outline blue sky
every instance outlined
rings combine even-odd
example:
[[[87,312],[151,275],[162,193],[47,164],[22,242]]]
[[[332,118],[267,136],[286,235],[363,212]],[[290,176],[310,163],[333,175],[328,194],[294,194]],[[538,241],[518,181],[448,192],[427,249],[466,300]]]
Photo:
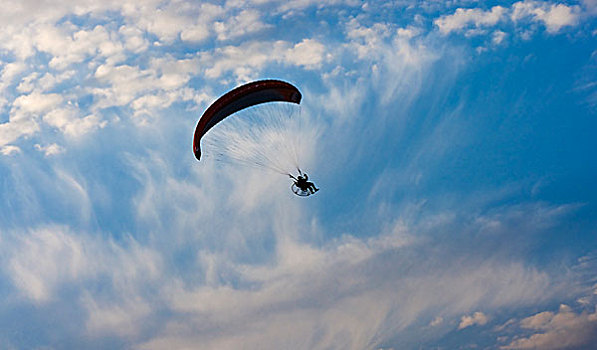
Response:
[[[597,168],[597,86],[596,1],[449,1],[263,0],[212,2],[176,0],[118,1],[25,1],[2,6],[0,39],[0,346],[7,349],[282,349],[590,349],[597,341]],[[276,131],[301,137],[301,165],[322,190],[314,196],[300,199],[291,193],[287,176],[207,158],[197,163],[191,149],[193,130],[202,111],[221,94],[247,81],[274,77],[294,83],[302,91],[301,128]]]

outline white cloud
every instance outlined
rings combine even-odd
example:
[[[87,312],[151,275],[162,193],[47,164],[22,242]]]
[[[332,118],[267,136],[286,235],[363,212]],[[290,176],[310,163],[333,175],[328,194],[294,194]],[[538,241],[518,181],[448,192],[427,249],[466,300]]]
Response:
[[[34,135],[40,128],[40,120],[58,129],[69,137],[78,137],[91,131],[105,126],[107,122],[96,113],[81,110],[77,103],[69,103],[62,107],[65,95],[57,93],[43,93],[75,75],[75,71],[68,70],[55,75],[47,73],[40,77],[38,73],[34,72],[25,77],[16,89],[28,93],[19,96],[13,100],[8,122],[0,124],[0,143],[5,145],[25,136]],[[190,75],[198,69],[191,60],[175,60],[161,59],[153,61],[151,70],[145,71],[126,65],[115,67],[108,65],[102,65],[96,71],[96,75],[99,81],[108,83],[108,87],[91,89],[98,97],[95,108],[100,108],[113,105],[124,105],[129,103],[138,95],[152,90],[159,89],[171,90],[180,88],[189,79]],[[196,96],[182,90],[171,95],[166,107],[179,97],[185,100],[193,100]],[[13,70],[14,65],[7,65],[3,71],[8,81],[18,70]],[[84,113],[88,114],[80,117]]]
[[[73,70],[67,70],[69,71],[64,71],[58,74],[45,73],[44,75],[39,78],[35,84],[37,90],[43,92],[53,89],[56,85],[61,83],[75,76],[76,72]]]
[[[0,47],[14,54],[18,59],[23,61],[35,53],[34,45],[34,41],[32,37],[31,29],[26,27],[20,27],[14,28],[3,26],[4,31],[0,32]]]
[[[316,40],[312,39],[305,39],[298,43],[291,48],[288,49],[285,54],[287,62],[310,69],[318,68],[324,59],[325,51],[325,46]]]
[[[423,75],[431,63],[437,59],[432,49],[426,46],[423,40],[418,40],[415,34],[415,29],[406,33],[400,28],[396,28],[384,23],[376,23],[367,26],[362,24],[357,19],[351,19],[346,26],[346,36],[351,39],[344,45],[350,55],[354,55],[355,51],[357,57],[365,66],[361,68],[369,70],[377,93],[381,96],[380,100],[383,105],[398,96],[404,100],[400,102],[407,105],[412,98],[417,95],[421,86]],[[356,84],[355,91],[343,92],[339,97],[337,102],[348,106],[345,102],[354,100],[343,98],[342,95],[351,94],[363,95],[363,91],[359,91],[358,86],[361,84]],[[327,107],[331,102],[336,100],[328,97],[327,102],[321,104]],[[341,115],[349,115],[349,113],[341,113]]]
[[[34,81],[35,80],[39,77],[39,73],[38,72],[34,72],[29,75],[23,78],[20,83],[17,87],[16,89],[21,93],[31,93],[34,88],[33,80]]]
[[[151,9],[149,6],[145,12],[146,16],[144,15],[137,17],[137,25],[141,27],[141,28],[158,36],[159,40],[168,43],[172,43],[178,36],[182,29],[191,23],[190,19],[180,15],[170,8],[165,9],[157,8]]]
[[[99,3],[87,0],[77,1],[66,0],[59,3],[53,3],[41,1],[23,1],[17,5],[6,4],[6,11],[2,11],[0,17],[3,29],[0,33],[0,46],[14,53],[22,61],[36,53],[36,49],[58,54],[61,58],[52,63],[61,68],[68,60],[79,61],[84,50],[85,43],[73,39],[68,30],[68,21],[59,28],[55,28],[56,22],[68,15],[83,16],[90,13],[92,17],[100,14],[104,11],[119,11],[125,6],[122,2],[109,0]],[[62,52],[55,51],[59,48],[64,48]],[[66,46],[63,44],[71,44]]]
[[[279,60],[279,53],[288,48],[288,43],[281,41],[275,42],[248,42],[238,47],[232,46],[227,46],[216,49],[213,55],[204,55],[202,60],[206,63],[205,75],[209,78],[217,78],[227,72],[232,72],[240,80],[247,80],[252,78],[257,70],[263,67],[268,62]]]
[[[484,325],[488,322],[488,318],[487,317],[484,313],[480,312],[476,312],[471,316],[462,316],[461,321],[459,324],[458,329],[463,329],[471,326],[478,325]]]
[[[177,59],[167,56],[163,58],[150,60],[150,65],[152,69],[152,74],[156,76],[157,80],[154,87],[157,89],[172,90],[183,87],[193,75],[197,74],[200,70],[198,61],[196,58],[182,59]]]
[[[211,79],[218,78],[227,73],[231,73],[235,75],[238,81],[245,81],[254,78],[257,72],[267,64],[275,63],[285,65],[301,66],[309,69],[317,67],[322,63],[325,57],[325,47],[320,43],[313,39],[305,39],[294,45],[285,41],[266,42],[260,41],[253,41],[244,43],[239,46],[226,46],[215,50],[213,54],[203,54],[200,61],[205,68],[205,76]]]
[[[497,25],[502,21],[508,18],[516,24],[524,25],[526,20],[530,18],[531,21],[544,23],[548,33],[556,33],[566,26],[574,26],[580,21],[580,6],[568,6],[564,4],[552,4],[548,2],[541,2],[533,0],[527,0],[514,3],[510,8],[495,6],[491,10],[485,11],[476,8],[470,9],[459,8],[451,15],[447,15],[441,16],[434,21],[434,23],[442,34],[446,35],[453,32],[459,32],[464,31],[466,36],[482,35],[485,34],[484,28],[493,27]],[[495,42],[495,33],[500,31],[494,32],[494,44]]]
[[[24,1],[19,3],[18,6],[9,6],[0,16],[3,23],[10,28],[16,28],[21,27],[31,22],[44,23],[53,22],[62,18],[67,14],[73,14],[79,16],[95,12],[99,12],[111,10],[117,10],[128,5],[126,3],[123,5],[122,1],[107,0],[100,3],[90,0],[67,0],[56,3],[41,1]],[[155,7],[156,1],[147,0],[144,2]]]
[[[441,316],[436,316],[429,324],[429,326],[434,327],[442,324],[444,320]]]
[[[123,297],[117,302],[104,302],[96,300],[88,293],[82,297],[82,305],[87,311],[89,316],[86,322],[87,332],[95,337],[99,337],[109,335],[116,335],[122,337],[129,337],[135,335],[140,329],[138,323],[142,322],[150,316],[154,305],[152,305],[146,300],[136,295]]]
[[[493,32],[492,37],[492,42],[494,45],[498,45],[502,43],[507,36],[508,35],[504,32],[499,30],[497,30]]]
[[[155,78],[151,76],[151,72],[141,70],[137,67],[126,65],[113,66],[109,65],[100,65],[96,70],[94,76],[100,83],[106,83],[106,87],[94,88],[90,91],[99,99],[95,106],[102,108],[113,106],[121,106],[130,103],[139,93],[148,91],[154,88]]]
[[[13,63],[8,63],[4,65],[0,74],[0,88],[2,89],[9,85],[18,75],[26,70],[27,66],[22,62],[11,62]]]
[[[46,146],[43,146],[39,144],[35,144],[35,147],[38,151],[43,152],[46,157],[59,154],[64,152],[65,150],[63,147],[57,144],[53,143]]]
[[[137,66],[123,65],[114,66],[110,65],[100,65],[96,70],[94,76],[103,86],[90,89],[98,100],[94,105],[95,109],[104,108],[112,106],[125,106],[132,102],[135,109],[149,106],[148,102],[152,100],[165,102],[160,108],[166,108],[181,96],[188,96],[188,88],[183,87],[199,69],[199,63],[197,59],[177,59],[167,56],[163,58],[154,59],[149,62],[150,66],[148,69],[142,69]],[[193,98],[184,98],[188,100]]]
[[[311,230],[318,225],[298,207],[299,203],[285,196],[272,194],[279,186],[286,190],[284,179],[266,175],[252,179],[247,171],[232,173],[218,171],[210,175],[208,162],[187,179],[177,179],[170,175],[175,171],[168,160],[155,157],[146,159],[133,157],[143,189],[134,200],[141,226],[145,223],[164,251],[175,245],[197,247],[204,252],[185,267],[192,271],[191,276],[178,272],[164,282],[159,301],[169,316],[159,320],[159,330],[152,330],[152,337],[140,339],[137,347],[146,349],[170,347],[216,348],[261,347],[268,348],[293,347],[280,339],[295,339],[311,348],[366,348],[395,336],[407,337],[420,324],[429,324],[429,315],[441,314],[446,321],[457,320],[469,310],[490,310],[539,303],[561,290],[551,276],[512,259],[489,256],[474,242],[485,242],[476,238],[470,244],[479,249],[469,250],[458,233],[474,232],[471,237],[490,235],[505,239],[503,235],[512,231],[532,234],[532,230],[520,227],[513,217],[522,222],[549,222],[548,216],[557,216],[558,212],[536,207],[514,207],[488,215],[485,220],[473,220],[462,229],[445,229],[460,221],[453,216],[443,220],[423,218],[425,228],[413,227],[398,221],[370,239],[353,237],[349,232],[324,244],[310,243]],[[254,200],[241,195],[221,196],[223,186],[245,190],[255,183],[268,183],[268,197],[262,189],[256,205],[244,205]],[[262,251],[254,241],[271,230],[275,236],[273,251]],[[429,240],[426,232],[443,233],[451,238],[447,241]],[[222,210],[235,212],[235,221],[221,214]],[[162,238],[158,233],[164,231],[176,233]],[[456,248],[459,253],[457,259],[448,252]],[[247,256],[241,252],[257,249]],[[444,326],[433,329],[443,333]],[[491,244],[492,254],[499,254]],[[259,256],[259,262],[252,261],[255,255]],[[253,257],[246,261],[238,256]],[[497,221],[500,225],[487,225]]]
[[[579,314],[575,313],[569,306],[562,304],[557,313],[548,311],[539,313],[533,316],[528,317],[520,321],[521,328],[539,332],[528,337],[524,337],[514,340],[509,344],[500,348],[502,349],[539,349],[548,350],[578,348],[587,348],[593,345],[597,342],[597,310],[592,313],[585,311]]]
[[[478,27],[487,27],[496,25],[504,16],[506,9],[500,6],[494,6],[491,10],[485,11],[478,9],[468,9],[458,8],[453,15],[442,16],[434,21],[434,23],[439,29],[442,34],[448,34],[454,31],[458,31],[471,25]]]
[[[11,114],[16,117],[20,117],[26,114],[34,114],[39,115],[47,112],[58,106],[63,101],[63,97],[60,95],[55,93],[47,94],[42,94],[35,92],[27,95],[22,95],[15,99],[13,103],[13,109]]]
[[[428,240],[428,231],[446,233],[451,241],[458,240],[460,230],[446,232],[457,220],[447,222],[424,218],[422,226],[412,226],[398,220],[370,238],[356,238],[350,232],[321,244],[310,242],[311,230],[318,231],[317,223],[302,210],[299,203],[281,195],[263,196],[245,212],[237,210],[247,198],[220,196],[220,188],[229,186],[252,187],[253,181],[267,182],[275,192],[277,177],[262,176],[254,180],[219,171],[207,177],[205,167],[197,168],[191,177],[177,179],[167,157],[150,159],[134,156],[142,189],[134,199],[134,208],[140,210],[135,222],[142,227],[144,244],[122,238],[116,242],[102,234],[90,235],[64,228],[40,229],[14,235],[15,245],[3,239],[3,256],[7,256],[8,275],[23,296],[37,303],[56,302],[62,290],[68,290],[69,300],[60,301],[75,304],[84,317],[80,326],[92,337],[117,336],[136,348],[190,347],[231,349],[240,347],[287,348],[307,346],[311,348],[359,348],[373,347],[397,335],[406,338],[422,322],[427,325],[429,315],[441,314],[446,321],[456,319],[468,310],[532,304],[559,290],[549,275],[520,263],[475,253],[454,242],[461,253],[455,258],[450,253],[450,243]],[[501,212],[482,220],[473,220],[462,231],[490,230],[492,235],[512,231],[508,213]],[[254,238],[272,229],[275,235],[273,252],[252,251],[245,260],[237,258],[243,250],[255,249]],[[181,265],[168,265],[179,249],[196,253],[196,247],[207,252]],[[526,220],[535,222],[534,209],[514,207],[512,211]],[[222,210],[235,212],[235,220],[221,214]],[[501,221],[501,225],[485,225],[491,221]],[[84,191],[85,182],[78,181]]]
[[[49,62],[49,66],[55,69],[62,70],[75,63],[79,63],[90,57],[104,57],[109,63],[115,63],[124,59],[122,43],[116,38],[111,37],[111,33],[107,31],[104,27],[99,25],[90,30],[82,30],[74,31],[70,28],[61,28],[48,25],[43,27],[37,28],[37,33],[34,40],[37,49],[41,51],[49,53],[53,56]]]
[[[421,34],[422,30],[420,28],[412,27],[409,27],[405,28],[398,28],[396,35],[399,37],[410,39],[416,36]]]
[[[210,35],[213,22],[235,13],[222,35],[232,38],[266,27],[259,19],[260,13],[252,9],[224,9],[221,5],[148,1],[142,3],[107,1],[100,4],[86,1],[71,3],[67,1],[55,6],[27,2],[11,8],[14,14],[5,18],[2,45],[9,52],[18,53],[19,61],[2,64],[0,90],[14,86],[23,96],[12,97],[10,92],[0,98],[1,106],[13,106],[9,121],[0,125],[0,144],[5,145],[23,137],[36,135],[41,127],[39,123],[45,113],[53,111],[42,119],[70,137],[83,134],[106,125],[105,109],[111,107],[132,107],[134,120],[138,122],[140,116],[156,116],[155,111],[169,107],[176,101],[202,102],[205,94],[185,86],[202,68],[197,60],[188,55],[181,59],[162,54],[141,57],[138,61],[123,63],[130,53],[138,54],[149,49],[148,33],[157,35],[163,43],[171,43],[180,35],[183,40],[202,41]],[[102,24],[87,28],[76,20],[63,20],[68,14],[93,18]],[[44,54],[38,58],[44,61],[33,67],[21,61],[37,53]],[[52,108],[44,108],[43,103],[53,96],[61,96],[64,100],[53,103]],[[107,13],[120,13],[123,18],[117,18],[111,23],[103,23]],[[69,100],[69,106],[52,111],[65,100]],[[312,56],[299,63],[310,67]],[[76,83],[71,86],[60,85],[71,78]],[[48,135],[38,135],[44,139]],[[160,50],[157,46],[151,49]]]
[[[182,30],[180,34],[181,40],[185,41],[196,42],[201,42],[209,37],[210,33],[208,26],[204,24],[199,23],[191,26]]]
[[[280,3],[279,8],[280,11],[288,12],[292,14],[294,11],[299,10],[306,8],[310,6],[316,5],[321,8],[324,7],[338,5],[343,4],[349,6],[359,6],[363,3],[357,0],[296,0],[291,2],[278,0],[271,0],[271,2],[276,2]],[[252,0],[258,3],[268,1],[266,0]]]
[[[455,319],[465,310],[478,307],[497,308],[543,300],[546,290],[555,291],[548,276],[518,264],[505,263],[499,259],[492,259],[481,264],[459,260],[457,266],[436,254],[439,250],[430,246],[430,242],[413,239],[410,229],[400,222],[389,229],[386,234],[367,240],[346,235],[323,247],[298,242],[287,236],[294,226],[276,215],[281,225],[275,250],[275,258],[263,264],[232,264],[225,258],[212,256],[207,261],[210,284],[191,286],[180,282],[167,288],[169,306],[173,312],[186,314],[185,320],[170,319],[155,337],[139,346],[144,349],[156,349],[164,346],[210,348],[234,348],[239,346],[275,348],[284,346],[280,339],[304,339],[299,344],[309,344],[309,348],[359,348],[375,346],[376,342],[398,334],[406,338],[405,329],[410,329],[430,312],[441,310],[443,319]],[[462,317],[462,327],[487,323],[488,319],[482,312]],[[238,283],[247,287],[239,287],[223,284],[218,276],[235,275]],[[436,222],[436,228],[450,226],[444,222]],[[143,201],[153,197],[150,192]],[[293,323],[292,329],[283,326]],[[426,256],[422,261],[414,257]],[[427,248],[436,253],[429,255]],[[419,237],[422,231],[415,229]],[[220,234],[219,240],[227,240]],[[504,233],[510,228],[502,227]],[[224,227],[220,232],[229,232]],[[214,333],[214,324],[219,331]]]
[[[269,26],[261,21],[261,17],[259,12],[255,10],[243,10],[238,15],[231,17],[224,22],[218,21],[213,24],[214,31],[216,32],[218,40],[226,40],[235,38],[260,31],[271,26]]]
[[[346,24],[346,33],[348,38],[352,40],[352,41],[349,45],[353,46],[356,50],[359,58],[363,59],[368,58],[382,50],[385,44],[385,40],[391,35],[391,29],[387,24],[381,23],[376,23],[369,27],[361,25],[357,20],[353,18]],[[399,35],[405,33],[398,31]]]
[[[160,42],[170,44],[179,38],[185,41],[199,42],[204,40],[211,34],[211,30],[216,20],[227,15],[223,7],[218,5],[208,3],[178,2],[173,2],[146,4],[139,4],[132,2],[125,5],[123,13],[132,20],[136,27],[142,30],[145,30],[157,36]]]
[[[14,100],[12,108],[10,112],[9,121],[4,123],[0,124],[0,146],[8,144],[24,136],[32,135],[39,130],[39,121],[40,116],[56,107],[63,99],[59,94],[42,94],[34,92],[27,95],[22,95]]]
[[[78,138],[92,131],[106,126],[107,122],[94,115],[90,115],[83,117],[78,117],[78,110],[71,108],[58,108],[44,115],[43,121],[49,125],[58,129],[68,137]]]
[[[17,154],[21,153],[21,149],[19,147],[12,145],[6,145],[0,148],[0,153],[6,156],[8,156]]]
[[[0,124],[0,146],[6,145],[24,136],[32,135],[39,130],[39,125],[35,120],[31,119],[22,118],[18,118],[15,120],[11,120],[8,122]]]
[[[171,290],[171,308],[192,317],[190,322],[180,322],[174,319],[165,326],[160,334],[139,348],[156,349],[169,344],[196,344],[200,348],[235,348],[242,344],[247,347],[262,346],[268,348],[283,347],[283,339],[293,338],[300,339],[311,348],[362,348],[373,345],[389,336],[395,336],[412,324],[429,309],[442,308],[450,318],[460,309],[480,302],[479,296],[468,288],[488,282],[483,276],[493,275],[510,278],[517,274],[514,270],[490,267],[470,270],[458,275],[446,271],[419,276],[405,273],[405,262],[381,258],[394,250],[398,256],[405,245],[392,249],[387,248],[373,249],[371,244],[357,241],[340,243],[331,250],[322,250],[293,243],[279,249],[277,267],[249,268],[242,274],[258,287],[246,290],[223,286],[217,287],[201,287],[189,290],[179,286]],[[482,296],[489,290],[512,294],[512,301],[520,302],[521,293],[526,287],[538,291],[542,282],[531,275],[516,279],[514,290],[493,280],[484,292],[479,290]],[[471,322],[475,324],[484,324],[485,316],[476,314]],[[208,320],[219,327],[218,336],[209,331]],[[294,324],[290,330],[286,324]],[[289,347],[301,348],[300,344]],[[234,334],[243,334],[238,339]]]
[[[17,249],[11,253],[9,265],[10,275],[16,286],[29,298],[37,302],[44,302],[53,297],[54,288],[58,286],[61,281],[77,279],[88,268],[83,246],[78,238],[64,234],[62,229],[53,228],[35,231],[28,235],[20,236],[18,245],[12,248]]]
[[[544,2],[540,2],[532,0],[524,0],[516,3],[512,5],[512,10],[511,19],[515,22],[519,22],[529,16],[533,21],[543,22],[549,33],[556,33],[563,27],[576,25],[579,20],[579,6],[569,6],[562,4],[551,4]]]
[[[144,36],[142,31],[135,27],[122,25],[118,30],[119,34],[124,37],[124,47],[128,50],[134,53],[139,53],[145,51],[149,46],[149,42]]]
[[[23,296],[39,304],[55,301],[61,287],[77,284],[79,300],[75,299],[68,301],[72,303],[81,302],[88,315],[87,325],[89,332],[100,335],[105,333],[128,334],[139,328],[134,324],[148,314],[150,307],[141,295],[147,295],[142,287],[149,283],[153,283],[162,271],[160,256],[153,251],[141,246],[131,238],[125,238],[124,242],[118,243],[75,232],[64,226],[50,226],[4,236],[3,253],[7,258],[3,267],[17,288]],[[71,181],[70,187],[86,196],[86,189],[75,183],[73,178],[63,178],[64,183]],[[110,281],[104,287],[98,290],[92,287],[95,280]]]
[[[542,20],[547,28],[548,32],[555,33],[559,31],[562,27],[575,25],[578,21],[578,16],[575,12],[576,7],[570,7],[563,4],[557,4],[552,6],[547,12],[538,12],[536,17]]]

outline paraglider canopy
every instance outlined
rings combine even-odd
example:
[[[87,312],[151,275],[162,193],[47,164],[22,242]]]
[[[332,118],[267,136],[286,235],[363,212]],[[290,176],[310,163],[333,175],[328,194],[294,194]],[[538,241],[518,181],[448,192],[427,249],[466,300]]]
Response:
[[[203,114],[198,123],[195,130],[193,142],[193,151],[198,161],[201,157],[200,141],[202,137],[215,125],[227,117],[243,109],[263,103],[279,101],[300,104],[302,96],[299,90],[294,86],[286,82],[278,80],[261,80],[248,83],[238,87],[230,91],[219,98],[211,105],[207,109]]]

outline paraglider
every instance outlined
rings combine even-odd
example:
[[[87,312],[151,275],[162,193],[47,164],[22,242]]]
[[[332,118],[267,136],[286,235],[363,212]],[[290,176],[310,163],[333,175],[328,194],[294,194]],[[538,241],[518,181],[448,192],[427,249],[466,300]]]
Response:
[[[266,168],[291,177],[295,181],[292,185],[292,191],[299,196],[307,196],[313,194],[319,190],[312,182],[308,181],[308,175],[302,173],[298,165],[297,146],[288,145],[289,138],[266,129],[261,124],[266,123],[262,119],[253,124],[235,130],[232,136],[227,136],[219,143],[223,149],[233,154],[232,158],[238,163]],[[199,120],[196,127],[193,140],[193,151],[197,161],[202,159],[201,141],[208,131],[228,117],[232,117],[236,119],[233,115],[263,104],[272,104],[278,102],[284,105],[299,105],[302,98],[300,91],[293,85],[283,81],[270,79],[251,82],[240,86],[226,93],[220,97],[207,108]],[[285,150],[293,155],[295,168],[299,170],[299,177],[294,177],[285,167],[278,164],[273,160],[272,152],[281,152]],[[269,151],[264,151],[264,144],[270,144]],[[253,156],[244,157],[248,154]]]

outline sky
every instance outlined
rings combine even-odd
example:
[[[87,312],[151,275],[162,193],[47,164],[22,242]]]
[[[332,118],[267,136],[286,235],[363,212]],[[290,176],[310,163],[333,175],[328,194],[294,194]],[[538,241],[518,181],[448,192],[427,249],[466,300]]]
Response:
[[[0,348],[7,349],[588,349],[597,342],[597,137],[597,1],[351,0],[248,0],[244,1],[130,0],[1,1],[0,28]],[[274,130],[281,139],[300,139],[300,165],[321,190],[313,196],[301,198],[292,194],[288,176],[207,157],[197,162],[192,153],[192,133],[201,114],[218,96],[243,83],[271,77],[296,84],[302,94],[298,125]],[[238,134],[261,122],[258,115],[244,124],[220,123]]]

